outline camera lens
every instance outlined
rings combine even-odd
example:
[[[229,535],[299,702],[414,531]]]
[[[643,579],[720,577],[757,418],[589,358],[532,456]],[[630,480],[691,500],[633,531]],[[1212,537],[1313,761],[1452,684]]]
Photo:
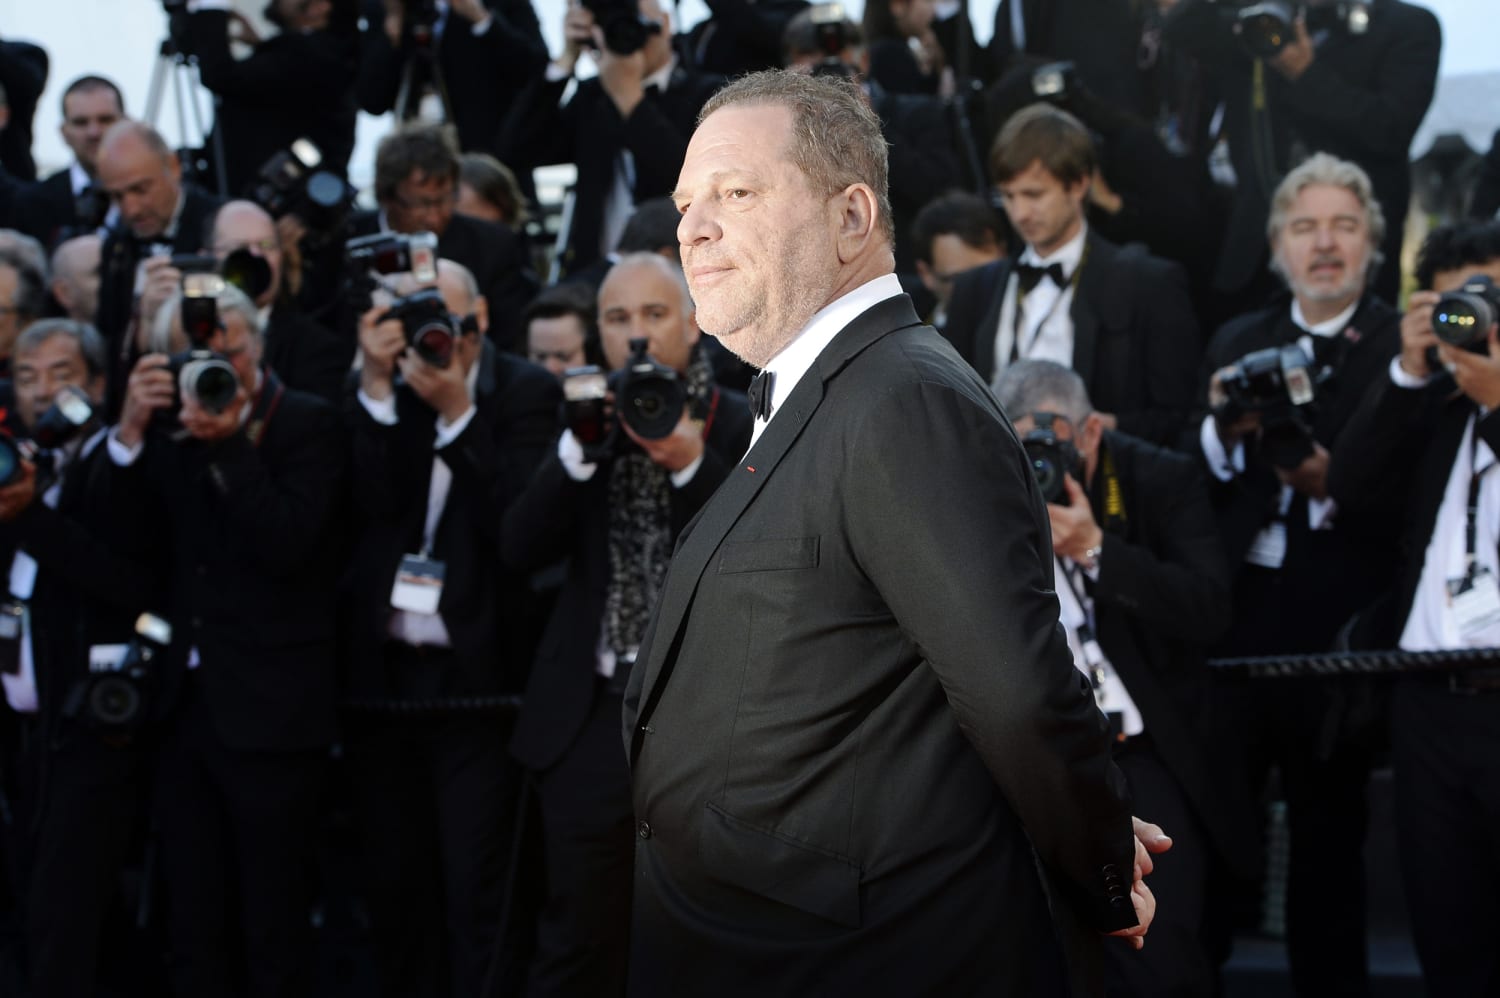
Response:
[[[413,333],[410,340],[412,347],[420,358],[429,365],[445,369],[451,362],[454,343],[452,329],[445,323],[434,322],[422,326]]]
[[[220,267],[220,273],[227,282],[240,289],[253,301],[257,299],[269,289],[271,282],[271,271],[268,261],[242,248],[235,250],[227,255]]]
[[[8,485],[18,480],[22,473],[22,454],[16,440],[0,431],[0,485]]]
[[[1057,456],[1053,448],[1029,443],[1026,448],[1034,476],[1045,501],[1052,504],[1058,504],[1066,493],[1065,478],[1065,470],[1057,460]]]
[[[1496,311],[1483,296],[1461,292],[1455,292],[1443,296],[1434,308],[1432,324],[1434,332],[1443,341],[1456,347],[1468,347],[1486,341],[1489,327],[1496,321]]]
[[[232,402],[239,389],[238,373],[225,360],[213,358],[188,361],[183,367],[180,377],[180,389],[184,395],[194,398],[205,410],[215,413],[223,412]]]
[[[103,724],[115,726],[127,725],[134,720],[141,706],[141,695],[131,682],[119,676],[104,676],[95,682],[89,693],[88,699],[90,711],[93,717]]]
[[[621,392],[621,417],[639,437],[652,440],[665,438],[673,432],[681,416],[686,398],[682,385],[675,377],[653,371],[627,378]]]

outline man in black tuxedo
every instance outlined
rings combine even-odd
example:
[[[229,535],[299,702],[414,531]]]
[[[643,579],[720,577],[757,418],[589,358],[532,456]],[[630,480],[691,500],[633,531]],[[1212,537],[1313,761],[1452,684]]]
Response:
[[[525,245],[516,232],[502,223],[490,222],[455,213],[460,163],[457,150],[441,126],[414,124],[397,129],[382,140],[375,156],[375,194],[380,211],[358,214],[351,220],[351,236],[362,236],[385,230],[407,234],[428,231],[438,235],[438,256],[461,264],[473,275],[489,306],[492,319],[488,335],[503,349],[519,350],[525,336],[520,316],[538,289],[526,255]]]
[[[1366,173],[1353,164],[1319,153],[1291,171],[1276,190],[1268,226],[1274,268],[1291,290],[1270,307],[1237,317],[1218,330],[1208,347],[1203,379],[1209,408],[1196,437],[1213,480],[1213,498],[1230,564],[1235,567],[1233,624],[1217,650],[1223,656],[1326,652],[1347,620],[1380,593],[1393,577],[1392,521],[1333,501],[1327,489],[1327,465],[1347,437],[1346,425],[1366,391],[1381,378],[1398,345],[1398,313],[1370,292],[1367,280],[1377,271],[1384,221]],[[1287,923],[1289,960],[1299,995],[1358,995],[1366,993],[1363,856],[1365,787],[1373,756],[1372,694],[1346,679],[1327,684],[1306,680],[1293,685],[1257,683],[1219,688],[1228,717],[1224,739],[1247,752],[1245,776],[1257,798],[1271,764],[1279,767],[1292,843],[1288,878]],[[1257,350],[1301,349],[1315,385],[1311,404],[1256,407],[1228,394],[1234,365]]]
[[[910,235],[918,276],[937,302],[928,318],[930,325],[941,331],[946,325],[948,308],[955,280],[962,273],[994,262],[1005,255],[1002,226],[997,214],[984,199],[970,192],[954,190],[925,203],[913,220]]]
[[[349,414],[352,424],[354,497],[361,518],[354,564],[346,688],[355,698],[388,701],[440,701],[520,692],[534,652],[526,576],[501,564],[500,523],[554,439],[561,390],[543,369],[497,349],[484,335],[489,315],[471,274],[447,259],[439,263],[438,289],[459,328],[448,366],[436,366],[409,349],[400,320],[377,321],[384,312],[378,304],[360,322],[361,367]],[[442,995],[480,995],[496,948],[521,773],[505,749],[510,726],[485,713],[437,712],[409,715],[350,716],[345,752],[354,781],[368,868],[365,885],[382,994],[394,996]],[[436,592],[408,582],[425,571],[441,578]],[[519,986],[522,969],[507,966],[497,977]]]
[[[520,89],[542,72],[547,59],[546,47],[531,0],[454,0],[432,6],[439,11],[437,23],[428,26],[416,22],[410,16],[422,6],[415,0],[400,0],[394,4],[380,0],[364,0],[364,21],[357,92],[361,109],[378,116],[397,109],[404,81],[408,81],[404,116],[416,116],[425,89],[445,91],[461,150],[494,153],[502,127]],[[529,175],[520,177],[526,191],[531,188]]]
[[[49,59],[43,47],[24,41],[0,40],[0,117],[0,163],[9,174],[22,181],[35,181],[36,167],[32,156],[33,124],[36,106],[44,90],[49,70]]]
[[[75,155],[74,162],[31,187],[19,207],[18,227],[50,247],[69,236],[93,232],[114,219],[107,219],[108,199],[97,178],[97,156],[104,134],[125,116],[122,94],[114,83],[102,77],[90,75],[75,79],[63,92],[61,136]]]
[[[1500,222],[1446,225],[1430,232],[1418,257],[1418,284],[1401,323],[1401,350],[1345,427],[1348,443],[1337,451],[1329,472],[1329,489],[1342,508],[1370,510],[1398,525],[1402,567],[1392,591],[1363,616],[1356,635],[1361,646],[1421,651],[1500,646],[1500,597],[1494,594],[1500,527],[1500,498],[1493,473],[1500,444],[1500,350],[1495,323],[1444,327],[1444,343],[1434,331],[1440,295],[1460,289],[1475,274],[1500,282]],[[1490,659],[1484,667],[1401,677],[1392,694],[1392,733],[1400,871],[1428,995],[1437,998],[1490,994],[1500,980],[1500,963],[1492,943],[1498,924],[1488,886],[1500,875],[1492,844],[1500,833],[1500,678]]]
[[[533,774],[542,810],[548,886],[528,995],[618,996],[624,992],[630,920],[633,827],[628,774],[618,738],[621,699],[653,600],[659,591],[673,540],[726,476],[749,442],[751,420],[744,395],[718,387],[700,341],[691,300],[677,265],[653,253],[625,255],[607,274],[598,298],[602,346],[610,370],[621,371],[629,361],[632,340],[644,340],[651,358],[675,372],[687,392],[684,410],[675,428],[662,438],[641,438],[620,421],[609,448],[583,448],[584,427],[566,429],[534,480],[506,515],[503,534],[505,557],[518,570],[534,570],[568,557],[568,571],[544,635],[512,746],[513,753]]]
[[[1390,223],[1380,248],[1386,262],[1370,285],[1384,300],[1394,301],[1399,290],[1401,242],[1410,194],[1409,145],[1434,96],[1442,35],[1436,17],[1425,8],[1397,0],[1380,0],[1354,7],[1360,20],[1341,19],[1339,12],[1349,9],[1330,0],[1307,3],[1305,23],[1300,17],[1288,44],[1273,56],[1255,59],[1231,28],[1237,6],[1205,0],[1180,0],[1166,23],[1164,37],[1213,72],[1212,84],[1226,101],[1224,123],[1237,182],[1214,282],[1215,291],[1237,300],[1241,309],[1258,306],[1272,287],[1262,282],[1266,257],[1262,235],[1272,193],[1284,174],[1313,152],[1321,150],[1359,164],[1369,175]]]
[[[154,540],[169,574],[173,643],[164,663],[164,695],[168,705],[156,775],[156,817],[166,889],[171,974],[175,992],[186,995],[306,995],[314,833],[323,772],[335,729],[334,592],[342,567],[342,533],[337,518],[346,487],[347,447],[337,409],[317,398],[286,387],[263,363],[258,309],[232,285],[216,299],[216,331],[208,344],[232,365],[240,387],[225,409],[216,413],[187,391],[179,394],[165,355],[144,354],[131,373],[119,423],[106,442],[122,474],[140,463],[150,500],[162,508],[171,527]]]
[[[219,97],[214,127],[223,140],[225,191],[231,195],[245,195],[264,163],[302,137],[313,142],[322,154],[320,167],[343,176],[354,145],[356,110],[353,88],[360,51],[355,0],[309,3],[304,0],[269,0],[265,15],[279,31],[265,41],[252,36],[253,49],[247,57],[237,60],[230,47],[231,12],[227,3],[193,0],[184,23],[186,49],[196,58],[203,86]]]
[[[106,234],[102,254],[97,326],[110,352],[110,367],[105,408],[107,419],[117,416],[124,396],[126,378],[141,350],[136,335],[181,283],[181,272],[171,265],[171,255],[198,253],[207,222],[219,203],[214,198],[182,182],[180,162],[160,134],[147,124],[126,120],[112,126],[101,141],[97,161],[99,182],[118,214],[118,221]]]
[[[87,697],[91,665],[118,667],[140,612],[161,609],[162,581],[151,568],[162,518],[146,503],[112,495],[104,425],[95,418],[60,447],[23,466],[20,480],[0,487],[0,546],[9,567],[8,605],[19,600],[28,608],[20,635],[0,643],[5,658],[3,682],[9,706],[25,719],[36,779],[34,795],[12,802],[28,843],[29,880],[25,919],[31,995],[85,998],[98,994],[106,919],[146,807],[152,732],[141,724],[106,724]],[[78,390],[96,407],[104,400],[105,345],[90,325],[55,318],[32,324],[16,344],[14,406],[24,426],[32,428],[63,392]]]
[[[1016,260],[1003,259],[963,275],[954,284],[944,335],[987,382],[1016,358],[1051,359],[1078,371],[1107,426],[1156,443],[1175,442],[1192,403],[1202,343],[1181,267],[1149,255],[1139,244],[1117,247],[1098,236],[1087,224],[1083,207],[1096,166],[1092,140],[1080,121],[1061,109],[1039,103],[1014,114],[997,136],[991,151],[991,170],[1011,225],[1027,246]]]
[[[1047,499],[1062,621],[1077,667],[1089,678],[1100,707],[1111,720],[1114,758],[1128,779],[1135,807],[1173,828],[1173,854],[1154,874],[1151,888],[1161,904],[1148,947],[1138,955],[1117,940],[1110,940],[1110,993],[1188,998],[1214,993],[1216,968],[1200,937],[1211,853],[1253,875],[1258,851],[1253,813],[1236,780],[1225,780],[1213,719],[1205,710],[1207,683],[1204,662],[1206,647],[1229,627],[1230,578],[1203,474],[1189,457],[1104,429],[1077,374],[1051,361],[1027,360],[1007,367],[996,384],[996,395],[1032,454],[1043,456]]]
[[[572,276],[614,250],[636,203],[669,194],[700,107],[724,79],[680,66],[671,46],[671,19],[658,0],[637,0],[640,17],[658,26],[638,51],[624,56],[609,49],[592,13],[585,6],[569,6],[563,23],[564,51],[543,72],[535,75],[521,94],[503,134],[499,158],[526,173],[539,165],[576,162],[578,171],[567,244],[564,250],[563,273]],[[589,49],[600,70],[595,78],[581,82],[566,106],[558,105],[584,51]]]
[[[642,995],[683,990],[721,994],[1045,993],[1061,984],[1048,898],[1085,994],[1099,954],[1098,929],[1142,936],[1153,912],[1150,891],[1128,871],[1152,866],[1132,832],[1123,777],[1111,762],[1107,726],[1069,652],[1058,619],[1041,498],[1022,448],[989,391],[943,340],[921,323],[894,276],[884,143],[877,118],[848,83],[790,73],[763,73],[732,83],[707,105],[676,186],[683,260],[702,325],[763,372],[752,387],[757,415],[751,448],[682,537],[624,696],[624,742],[630,759],[637,833],[631,988]]]

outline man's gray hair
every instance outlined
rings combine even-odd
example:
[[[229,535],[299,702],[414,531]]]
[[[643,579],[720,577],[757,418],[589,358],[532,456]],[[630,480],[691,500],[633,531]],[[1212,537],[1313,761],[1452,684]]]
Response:
[[[994,391],[1004,412],[1013,421],[1035,412],[1052,412],[1065,417],[1077,428],[1093,410],[1082,377],[1071,369],[1053,361],[1034,359],[1015,361],[996,376]]]
[[[21,245],[0,246],[0,266],[8,266],[16,272],[17,282],[13,301],[8,303],[17,313],[23,325],[41,315],[46,306],[47,281],[45,265],[38,267],[36,256]]]
[[[1382,246],[1387,228],[1383,211],[1373,192],[1373,186],[1367,173],[1357,164],[1320,151],[1305,160],[1286,174],[1273,193],[1266,231],[1268,240],[1274,243],[1286,225],[1293,203],[1304,189],[1311,186],[1327,186],[1341,188],[1352,194],[1364,210],[1371,249],[1366,276],[1371,277],[1377,272],[1383,260]],[[1272,269],[1280,273],[1273,254]]]
[[[13,355],[18,358],[36,350],[46,341],[58,335],[73,339],[84,361],[87,372],[91,378],[106,374],[107,358],[107,348],[103,338],[93,325],[66,318],[50,318],[37,321],[28,326],[18,337],[13,348]]]
[[[888,148],[879,121],[855,83],[831,77],[818,77],[781,70],[770,70],[745,75],[716,92],[703,107],[698,119],[699,125],[716,111],[729,106],[782,106],[792,114],[792,134],[786,151],[794,163],[800,168],[815,192],[828,198],[856,183],[865,183],[876,195],[880,228],[889,244],[894,245],[895,233],[889,194]]]

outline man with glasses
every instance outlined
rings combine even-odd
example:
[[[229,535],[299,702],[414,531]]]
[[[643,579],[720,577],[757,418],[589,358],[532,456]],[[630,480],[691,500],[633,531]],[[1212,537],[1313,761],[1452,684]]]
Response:
[[[929,319],[931,325],[940,330],[946,325],[948,305],[957,275],[994,262],[1004,256],[999,219],[990,205],[975,193],[954,190],[935,198],[922,207],[913,221],[911,235],[917,273],[925,286],[937,300]]]

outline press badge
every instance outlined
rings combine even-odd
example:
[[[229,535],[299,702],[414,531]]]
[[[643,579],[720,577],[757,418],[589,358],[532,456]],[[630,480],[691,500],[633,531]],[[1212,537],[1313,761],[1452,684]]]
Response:
[[[1500,625],[1500,589],[1493,574],[1486,568],[1480,568],[1469,578],[1448,581],[1449,601],[1460,636],[1465,639],[1476,637],[1490,628]]]
[[[1287,549],[1287,528],[1284,521],[1276,520],[1264,527],[1256,536],[1244,559],[1249,563],[1261,567],[1278,570],[1283,565]]]
[[[431,615],[437,613],[445,578],[445,564],[424,555],[404,555],[400,564],[391,595],[392,608],[414,613]]]

